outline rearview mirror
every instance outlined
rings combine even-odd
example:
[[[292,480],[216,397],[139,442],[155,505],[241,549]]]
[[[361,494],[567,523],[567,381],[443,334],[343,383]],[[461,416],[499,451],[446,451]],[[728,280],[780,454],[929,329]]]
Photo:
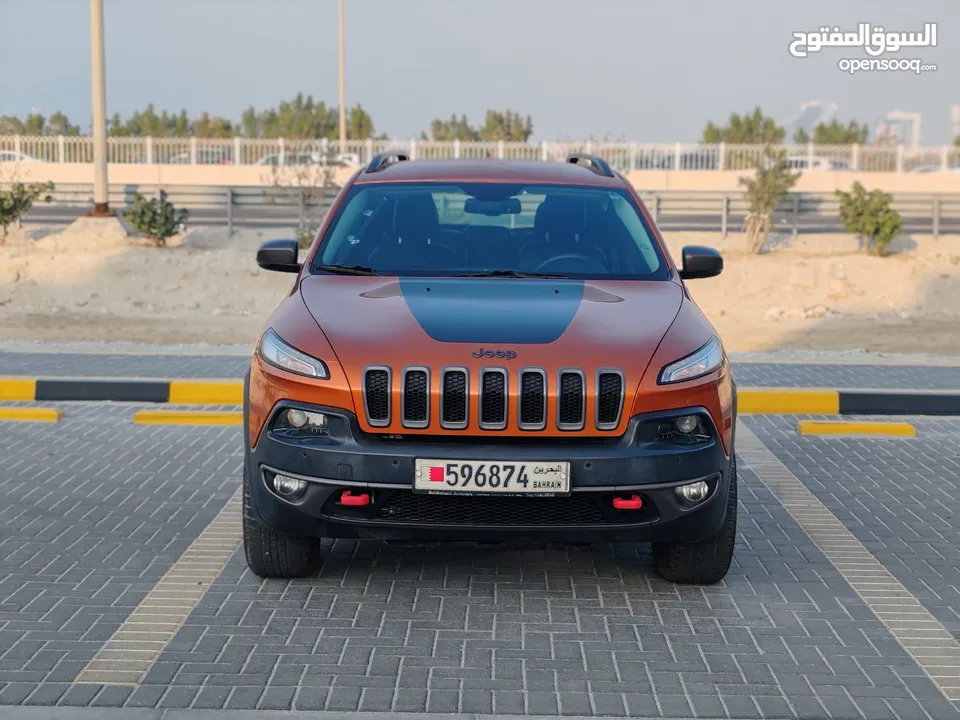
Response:
[[[719,275],[723,269],[723,260],[721,255],[716,249],[702,246],[685,246],[682,251],[682,268],[679,273],[681,278],[685,280],[707,278]]]
[[[471,214],[490,216],[498,216],[512,214],[520,214],[522,211],[520,200],[514,197],[500,200],[493,200],[474,197],[467,199],[464,205],[464,212]]]
[[[298,261],[299,247],[296,240],[271,240],[262,244],[257,252],[257,264],[265,270],[294,273],[299,272],[302,266]]]

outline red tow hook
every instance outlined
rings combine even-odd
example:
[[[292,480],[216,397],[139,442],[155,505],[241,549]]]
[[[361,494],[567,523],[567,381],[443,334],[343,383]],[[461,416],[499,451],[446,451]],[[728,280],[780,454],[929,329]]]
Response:
[[[365,506],[370,504],[370,495],[366,493],[359,493],[355,494],[350,491],[345,491],[341,494],[340,503],[345,506],[350,506],[354,507],[361,506]]]
[[[641,497],[634,495],[628,498],[626,497],[615,497],[613,500],[613,508],[620,510],[637,510],[642,508],[643,503]]]

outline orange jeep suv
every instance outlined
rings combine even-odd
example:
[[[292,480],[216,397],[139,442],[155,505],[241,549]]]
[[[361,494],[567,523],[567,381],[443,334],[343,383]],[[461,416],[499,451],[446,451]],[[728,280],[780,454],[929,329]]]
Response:
[[[710,247],[685,247],[680,268],[672,261],[658,228],[631,185],[598,156],[573,155],[564,163],[487,160],[412,161],[401,151],[377,156],[344,185],[302,261],[295,241],[268,241],[258,250],[257,261],[265,269],[296,274],[296,280],[257,343],[245,383],[244,541],[247,564],[258,576],[287,578],[311,574],[320,563],[320,539],[351,538],[445,541],[651,542],[656,571],[671,582],[708,584],[722,580],[731,565],[736,532],[737,478],[734,445],[736,390],[728,359],[714,329],[688,294],[685,281],[721,273],[722,257]]]

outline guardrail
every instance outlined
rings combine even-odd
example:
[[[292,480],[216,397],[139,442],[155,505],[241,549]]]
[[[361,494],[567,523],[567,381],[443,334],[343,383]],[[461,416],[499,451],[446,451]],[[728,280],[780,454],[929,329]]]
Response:
[[[572,152],[597,153],[622,172],[638,170],[738,170],[754,168],[762,155],[763,145],[734,144],[607,142],[585,141],[532,143],[499,141],[484,142],[407,140],[363,140],[346,142],[342,149],[336,140],[251,139],[238,137],[229,139],[128,137],[109,137],[108,142],[108,162],[123,164],[179,164],[282,165],[324,158],[340,157],[356,163],[368,163],[374,154],[390,149],[404,148],[416,159],[472,159],[495,158],[526,160],[562,160]],[[818,145],[782,145],[795,169],[806,171],[924,172],[960,170],[960,146],[924,146]],[[0,158],[12,162],[93,163],[93,145],[91,137],[37,136],[0,136]]]
[[[338,188],[257,187],[163,186],[171,203],[191,211],[199,223],[226,225],[231,233],[237,225],[287,227],[324,215]],[[749,209],[748,199],[741,193],[667,191],[639,193],[660,227],[664,229],[718,230],[725,234],[741,226]],[[939,234],[960,232],[960,195],[892,194],[892,205],[904,218],[904,232]],[[832,194],[796,192],[790,194],[771,216],[775,228],[807,232],[823,232],[843,229],[838,217],[839,199]],[[62,184],[35,205],[26,218],[27,223],[63,224],[78,217],[91,206],[92,184]],[[117,210],[132,206],[138,193],[148,196],[156,195],[162,187],[154,185],[113,184],[109,186],[108,203]],[[454,214],[460,208],[449,204],[443,211]]]

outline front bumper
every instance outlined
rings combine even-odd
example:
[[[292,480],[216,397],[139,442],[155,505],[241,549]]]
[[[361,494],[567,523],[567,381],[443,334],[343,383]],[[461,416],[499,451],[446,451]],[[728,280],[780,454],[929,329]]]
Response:
[[[579,439],[574,435],[565,440],[459,437],[389,439],[364,433],[351,411],[284,400],[275,407],[257,445],[245,453],[253,518],[276,532],[313,537],[450,540],[481,540],[523,539],[568,542],[694,542],[716,533],[725,517],[731,463],[705,408],[687,408],[634,416],[623,437],[598,440]],[[446,496],[413,494],[414,459],[420,457],[498,461],[570,461],[572,494],[565,497]],[[697,412],[709,425],[711,439],[690,447],[648,440],[649,423]],[[325,413],[330,419],[331,438],[292,439],[272,430],[275,415],[289,408]],[[292,501],[277,494],[269,481],[276,472],[308,481],[305,492]],[[702,479],[711,490],[706,500],[692,504],[677,497],[675,487]],[[362,507],[346,506],[339,501],[344,491],[369,495],[370,503]],[[641,509],[622,510],[613,508],[613,497],[641,497]]]

